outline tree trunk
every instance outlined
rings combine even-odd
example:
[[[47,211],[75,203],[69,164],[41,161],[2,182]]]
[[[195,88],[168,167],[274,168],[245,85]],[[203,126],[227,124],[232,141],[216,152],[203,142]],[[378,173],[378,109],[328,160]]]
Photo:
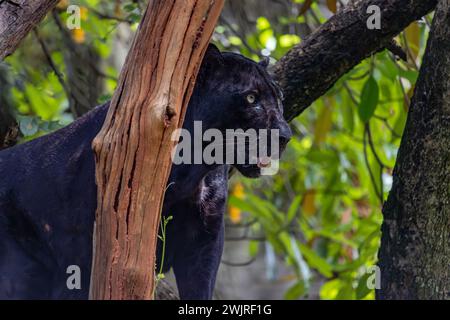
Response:
[[[31,30],[35,26],[44,18],[48,11],[50,11],[60,0],[13,0],[7,1],[5,0],[0,6],[0,61],[4,59],[7,56],[13,53],[18,46],[20,42]]]
[[[384,221],[382,227],[382,240],[379,255],[379,265],[381,269],[381,289],[377,293],[378,299],[450,299],[450,54],[450,0],[440,0],[436,11],[419,77],[413,97],[394,172],[393,187],[383,208]]]
[[[124,66],[103,127],[93,143],[96,159],[96,178],[98,189],[93,266],[91,286],[91,299],[152,299],[154,290],[155,253],[162,201],[171,164],[170,156],[174,144],[171,140],[171,135],[175,129],[181,127],[186,107],[192,91],[197,72],[223,5],[223,0],[170,0],[163,1],[151,0],[148,6]]]

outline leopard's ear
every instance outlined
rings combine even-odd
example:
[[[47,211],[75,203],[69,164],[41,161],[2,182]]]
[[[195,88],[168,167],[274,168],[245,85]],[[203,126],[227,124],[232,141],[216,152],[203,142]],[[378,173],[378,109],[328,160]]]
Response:
[[[262,57],[260,61],[259,60],[258,64],[265,69],[269,66],[270,60],[270,58],[266,56]]]
[[[214,44],[210,43],[206,51],[203,61],[203,63],[210,65],[223,64],[223,57],[221,52],[220,51]]]

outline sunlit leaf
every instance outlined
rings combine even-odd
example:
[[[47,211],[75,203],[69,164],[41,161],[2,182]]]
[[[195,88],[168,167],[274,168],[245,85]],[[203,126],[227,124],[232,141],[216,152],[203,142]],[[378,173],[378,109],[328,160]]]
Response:
[[[269,20],[265,17],[259,17],[257,20],[256,26],[259,31],[263,31],[270,28],[270,24]]]
[[[284,48],[289,48],[299,43],[300,43],[300,37],[296,35],[290,34],[280,35],[279,40],[280,46]]]
[[[334,104],[334,99],[330,98],[326,100],[326,105],[322,109],[316,121],[314,135],[315,133],[314,140],[314,144],[319,145],[325,141],[327,135],[331,128],[332,122],[332,108]]]
[[[408,43],[408,47],[411,55],[414,60],[416,59],[419,53],[420,45],[420,31],[419,24],[416,22],[412,22],[405,30],[405,37]]]
[[[343,284],[341,280],[339,279],[335,279],[327,282],[321,287],[320,294],[321,299],[328,300],[335,299],[339,292]]]
[[[315,190],[311,189],[310,189],[305,192],[302,203],[302,212],[303,212],[307,215],[311,215],[315,213],[317,209],[315,204],[316,194]]]
[[[258,253],[259,252],[260,242],[258,241],[249,241],[249,254],[251,257],[255,257]]]
[[[242,217],[242,213],[240,209],[236,207],[232,206],[230,206],[229,211],[228,209],[230,221],[235,224],[239,223],[241,221]]]
[[[86,36],[85,32],[84,30],[80,28],[81,29],[75,29],[71,30],[72,38],[76,43],[80,44],[85,42]]]

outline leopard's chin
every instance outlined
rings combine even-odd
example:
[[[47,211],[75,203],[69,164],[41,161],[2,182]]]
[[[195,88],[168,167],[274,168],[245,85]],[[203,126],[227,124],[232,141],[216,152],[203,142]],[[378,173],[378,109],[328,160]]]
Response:
[[[236,169],[243,175],[248,178],[259,178],[261,175],[261,169],[258,165],[254,164],[249,164],[251,165],[235,165]]]

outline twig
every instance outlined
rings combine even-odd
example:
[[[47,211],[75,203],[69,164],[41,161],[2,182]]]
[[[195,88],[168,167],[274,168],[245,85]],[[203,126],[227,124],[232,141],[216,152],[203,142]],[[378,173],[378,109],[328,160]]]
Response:
[[[397,56],[404,61],[407,62],[407,54],[403,49],[403,48],[396,43],[395,40],[392,39],[386,46],[387,51],[388,50],[396,56]]]
[[[366,130],[368,125],[366,123],[366,128],[364,132],[363,147],[364,158],[366,166],[369,172],[369,174],[374,190],[378,197],[382,206],[384,200],[383,198],[383,195],[378,189],[376,185],[375,178],[373,173],[370,167],[370,164],[368,159],[367,148],[367,134]]]
[[[391,134],[397,138],[401,138],[401,135],[396,132],[395,132],[394,128],[392,128],[388,121],[388,119],[375,114],[373,117],[378,120],[382,121],[391,133]]]
[[[55,74],[58,80],[66,94],[67,98],[71,97],[72,98],[76,100],[76,99],[71,92],[66,83],[64,80],[64,76],[62,74],[58,69],[52,58],[50,53],[46,45],[44,40],[41,38],[37,29],[38,28],[33,28],[33,32],[40,45],[43,52],[49,65]],[[71,111],[74,115],[76,114],[76,110],[71,110]]]
[[[367,124],[366,128],[368,136],[369,140],[368,138],[369,145],[375,157],[377,162],[379,163],[380,167],[388,168],[388,166],[383,163],[381,159],[378,155],[375,148],[373,141],[371,132],[369,124],[368,126]]]
[[[219,19],[219,22],[223,24],[236,36],[240,39],[242,43],[248,50],[254,54],[258,55],[260,58],[261,54],[260,53],[252,48],[245,39],[245,36],[241,34],[233,27],[231,23],[226,20],[222,15]]]
[[[267,240],[265,237],[258,237],[244,236],[241,236],[237,237],[229,237],[225,238],[225,241],[258,241],[263,242]]]
[[[116,21],[120,23],[124,23],[133,24],[133,21],[128,19],[116,16],[109,15],[101,12],[92,7],[88,7],[89,10],[91,11],[101,19],[108,20],[112,20]]]

